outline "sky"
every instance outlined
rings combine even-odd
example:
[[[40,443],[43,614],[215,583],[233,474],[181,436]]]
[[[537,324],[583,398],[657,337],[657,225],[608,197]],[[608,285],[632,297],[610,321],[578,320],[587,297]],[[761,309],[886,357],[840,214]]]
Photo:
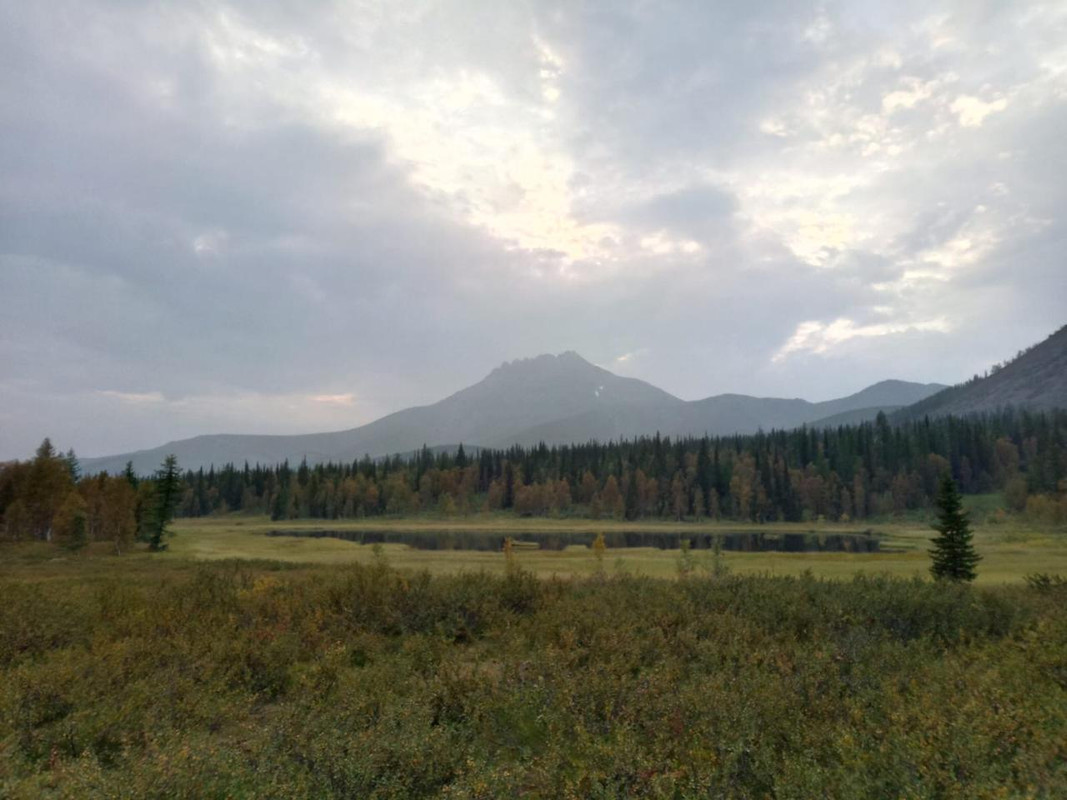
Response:
[[[957,383],[1045,337],[1067,321],[1067,4],[1056,2],[649,2],[634,0],[575,2],[109,2],[0,0],[0,458],[27,457],[45,435],[85,456],[122,452],[204,433],[293,433],[351,428],[407,406],[430,403],[479,380],[502,361],[569,350],[621,375],[642,378],[687,400],[727,392],[820,400],[849,394],[884,378]]]

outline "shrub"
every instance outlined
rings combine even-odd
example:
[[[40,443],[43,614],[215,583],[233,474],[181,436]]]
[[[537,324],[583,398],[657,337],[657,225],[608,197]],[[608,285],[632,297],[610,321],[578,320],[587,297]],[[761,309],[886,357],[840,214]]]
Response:
[[[6,796],[329,797],[695,797],[1055,796],[1067,781],[1064,653],[1067,619],[1056,576],[1032,576],[1027,587],[992,589],[863,575],[849,582],[692,573],[682,582],[621,575],[566,582],[538,580],[515,566],[504,575],[400,573],[382,561],[372,566],[282,568],[266,562],[206,564],[78,558],[37,577],[38,564],[0,578],[0,792]]]

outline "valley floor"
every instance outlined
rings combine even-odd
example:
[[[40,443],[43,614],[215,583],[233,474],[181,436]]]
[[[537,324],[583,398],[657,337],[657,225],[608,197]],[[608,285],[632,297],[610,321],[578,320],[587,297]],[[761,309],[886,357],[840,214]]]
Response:
[[[503,517],[274,523],[265,518],[231,516],[178,521],[167,552],[113,555],[102,541],[74,556],[42,542],[0,545],[0,798],[168,797],[571,798],[658,797],[1054,797],[1067,795],[1067,591],[1064,584],[1026,585],[1027,573],[1067,573],[1067,531],[1027,529],[1012,523],[979,527],[974,541],[983,556],[978,587],[928,581],[928,527],[918,521],[870,525],[891,553],[726,552],[718,575],[710,551],[692,551],[685,571],[681,550],[609,549],[600,561],[585,545],[554,552],[516,548],[510,563],[502,552],[429,550],[355,544],[341,539],[267,535],[272,530],[480,531],[492,537],[542,531],[808,532],[814,527],[610,522]],[[861,532],[866,526],[820,525],[819,533]]]
[[[166,557],[267,559],[303,563],[372,563],[375,559],[373,547],[330,537],[268,536],[270,531],[343,531],[483,532],[517,536],[525,532],[671,531],[685,534],[738,532],[859,533],[869,530],[882,537],[883,553],[806,552],[723,552],[722,563],[735,574],[799,575],[809,570],[818,577],[847,578],[860,572],[905,577],[928,576],[927,547],[933,532],[925,522],[903,522],[847,524],[776,524],[636,522],[573,519],[519,518],[509,515],[480,515],[450,519],[417,518],[411,519],[377,518],[354,521],[297,520],[273,523],[267,517],[230,516],[177,520]],[[1067,530],[1030,527],[1017,522],[976,526],[975,546],[984,559],[979,566],[979,584],[1018,582],[1031,573],[1067,574]],[[562,551],[516,549],[515,558],[523,569],[542,576],[581,576],[603,571],[668,578],[678,574],[680,551],[649,548],[609,548],[600,562],[589,547],[575,546]],[[389,564],[401,569],[427,570],[433,573],[485,570],[499,572],[505,568],[503,553],[461,550],[418,550],[397,544],[381,545]],[[711,567],[712,555],[706,551],[692,551],[692,569],[698,573]]]
[[[906,560],[804,559],[728,554],[733,575],[664,581],[630,574],[571,580],[540,579],[513,564],[499,574],[471,571],[479,566],[502,567],[502,555],[428,554],[424,564],[440,574],[400,572],[383,563],[302,564],[217,558],[242,554],[341,562],[371,555],[340,540],[278,540],[259,535],[267,522],[216,520],[182,525],[169,553],[109,557],[96,551],[59,559],[51,546],[4,546],[0,556],[0,798],[491,798],[922,797],[955,798],[1067,796],[1067,608],[1064,586],[963,586],[876,576],[841,580],[737,575],[746,570],[785,572],[810,564],[829,575],[896,564],[899,571],[923,572],[922,555]],[[1009,541],[983,537],[993,575],[1009,578],[1027,567],[1051,569],[1051,559],[1011,562]],[[569,553],[519,555],[517,561],[545,573],[589,570],[589,562]],[[671,574],[672,554],[625,554],[626,571]],[[387,560],[416,566],[395,549]]]

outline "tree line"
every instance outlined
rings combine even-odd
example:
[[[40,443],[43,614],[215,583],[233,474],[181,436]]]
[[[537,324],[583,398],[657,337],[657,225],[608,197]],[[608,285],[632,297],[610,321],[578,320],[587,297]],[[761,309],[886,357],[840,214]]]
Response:
[[[481,511],[511,511],[520,515],[569,515],[595,518],[726,519],[761,522],[865,519],[932,507],[942,475],[950,472],[964,493],[1003,492],[1011,510],[1029,510],[1055,522],[1064,519],[1067,464],[1067,412],[1034,413],[1007,411],[998,414],[959,419],[951,417],[894,425],[882,414],[873,422],[821,430],[808,428],[724,437],[671,438],[656,436],[618,442],[490,450],[422,451],[411,456],[337,464],[224,467],[219,470],[187,472],[179,512],[188,517],[235,510],[268,513],[276,520],[312,517],[326,519],[433,512],[451,516]]]
[[[117,554],[126,551],[137,539],[146,542],[152,550],[166,549],[165,539],[178,502],[186,487],[174,456],[167,457],[157,472],[148,479],[140,479],[129,467],[121,477],[103,473],[84,477],[73,450],[61,455],[46,437],[31,460],[0,465],[0,535],[10,541],[42,539],[77,552],[91,541],[111,541]]]
[[[852,521],[932,508],[943,476],[949,473],[965,494],[1002,492],[1008,509],[1051,523],[1067,522],[1067,411],[1036,413],[1009,410],[982,416],[928,419],[894,425],[882,414],[871,422],[828,429],[802,429],[722,437],[644,437],[618,442],[476,450],[430,451],[376,460],[368,457],[349,463],[258,465],[178,472],[171,462],[171,480],[132,474],[80,476],[74,454],[58,455],[47,440],[34,459],[0,467],[0,509],[7,538],[54,538],[65,541],[108,539],[120,550],[139,537],[164,547],[161,521],[173,513],[188,517],[231,512],[266,514],[279,521],[300,518],[340,519],[424,513],[457,516],[484,511],[623,519],[724,519],[742,521]]]

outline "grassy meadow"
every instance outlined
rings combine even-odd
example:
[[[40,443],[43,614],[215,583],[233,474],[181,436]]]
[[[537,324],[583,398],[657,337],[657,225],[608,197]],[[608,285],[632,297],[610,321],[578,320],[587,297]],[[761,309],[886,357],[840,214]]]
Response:
[[[691,535],[706,532],[861,532],[868,529],[882,537],[883,553],[808,552],[802,553],[726,551],[720,558],[734,574],[799,575],[809,571],[819,577],[845,579],[859,572],[886,574],[906,578],[928,575],[928,543],[933,534],[926,519],[877,523],[748,525],[734,522],[713,523],[625,522],[606,520],[519,518],[512,515],[481,514],[459,519],[425,518],[403,519],[379,518],[357,521],[296,520],[272,523],[268,518],[235,515],[177,520],[168,556],[198,559],[263,559],[314,564],[373,563],[373,547],[330,537],[267,536],[268,531],[377,530],[430,532],[477,531],[518,535],[524,532],[565,531],[661,530]],[[1055,528],[1041,528],[1013,520],[1001,523],[976,525],[975,546],[983,557],[977,580],[985,585],[1019,581],[1032,572],[1067,574],[1067,531]],[[654,577],[675,577],[678,573],[679,551],[650,548],[609,548],[601,563],[589,547],[578,546],[559,552],[517,548],[515,556],[522,568],[540,576],[589,576],[601,570]],[[418,550],[395,544],[381,545],[393,567],[429,571],[435,574],[485,570],[501,572],[505,564],[501,552],[450,550]],[[710,564],[711,553],[693,550],[694,568],[699,571]]]
[[[599,561],[586,546],[551,552],[516,548],[515,552],[432,551],[354,544],[340,539],[267,536],[272,528],[324,528],[322,521],[277,524],[262,518],[233,516],[178,521],[167,552],[115,555],[101,542],[74,556],[41,542],[0,546],[0,798],[272,798],[309,797],[412,798],[821,797],[1052,798],[1067,795],[1067,587],[1022,581],[1028,573],[1067,573],[1067,534],[1006,524],[980,526],[975,543],[984,557],[978,586],[936,584],[926,578],[928,529],[921,520],[871,526],[895,552],[873,554],[726,552],[717,573],[710,553],[693,551],[685,570],[680,550],[609,550]],[[408,531],[605,530],[625,523],[487,517],[395,520],[384,523]]]

